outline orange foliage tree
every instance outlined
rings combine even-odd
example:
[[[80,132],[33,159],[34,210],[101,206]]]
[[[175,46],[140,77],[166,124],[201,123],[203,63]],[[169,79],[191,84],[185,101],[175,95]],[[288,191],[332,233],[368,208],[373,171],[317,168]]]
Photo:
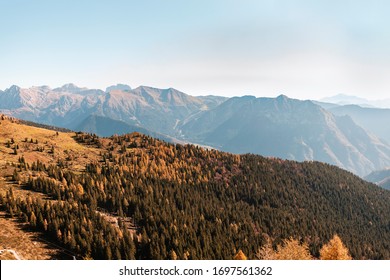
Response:
[[[340,237],[336,234],[330,241],[321,248],[320,253],[320,259],[323,260],[350,260],[352,259],[349,253],[349,250],[345,247],[340,238]]]
[[[268,238],[266,244],[261,248],[259,250],[256,255],[258,259],[269,260],[309,260],[313,259],[309,251],[308,245],[305,243],[301,243],[297,240],[292,238],[283,240],[282,245],[278,245],[276,251],[272,247],[271,240]]]
[[[234,256],[234,260],[247,260],[247,259],[246,255],[241,251],[243,250],[239,250],[237,254]]]

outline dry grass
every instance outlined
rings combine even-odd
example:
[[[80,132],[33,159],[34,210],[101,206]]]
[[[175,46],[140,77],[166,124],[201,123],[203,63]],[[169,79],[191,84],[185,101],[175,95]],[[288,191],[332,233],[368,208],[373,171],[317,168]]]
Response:
[[[30,232],[25,229],[23,224],[16,219],[12,219],[4,212],[0,210],[0,250],[7,249],[15,250],[22,259],[36,260],[57,258],[61,255],[59,250],[50,247],[44,240],[40,239],[40,234],[36,232]],[[0,168],[0,195],[4,196],[9,189],[12,188],[15,197],[19,197],[23,199],[27,197],[46,199],[46,196],[40,193],[30,191],[23,189],[20,185],[10,181],[6,181],[2,175],[11,173],[12,167],[8,166],[7,168]],[[9,252],[3,252],[0,256],[0,260],[14,260],[15,258],[13,254]]]
[[[12,174],[15,167],[9,166],[2,167],[0,167],[0,195],[1,195],[5,196],[11,187],[15,197],[16,198],[20,197],[23,200],[29,196],[34,199],[34,198],[47,199],[48,197],[44,194],[24,189],[22,185],[20,185],[16,182],[10,180],[11,176],[10,174]]]
[[[49,247],[51,246],[39,237],[39,233],[35,232],[29,232],[22,229],[23,224],[19,223],[16,219],[12,219],[6,216],[6,212],[0,211],[0,250],[7,249],[15,250],[19,256],[23,259],[36,260],[40,260],[57,258],[60,254],[59,250]],[[0,255],[0,259],[15,259],[12,253],[5,252]]]
[[[0,260],[16,260],[15,255],[10,252],[7,251],[1,254],[0,255]]]
[[[0,129],[0,167],[10,163],[17,163],[19,158],[23,156],[28,164],[38,160],[46,164],[56,163],[60,160],[70,160],[70,169],[77,171],[83,170],[87,162],[90,162],[98,159],[99,149],[84,146],[78,143],[73,139],[74,133],[69,133],[59,132],[58,134],[54,131],[30,126],[17,123],[16,120],[1,120]],[[17,144],[18,148],[16,156],[14,153],[14,148]],[[7,147],[7,142],[9,142],[11,147]],[[12,138],[14,143],[10,143]],[[54,147],[54,153],[51,152]],[[31,139],[33,140],[31,144]]]

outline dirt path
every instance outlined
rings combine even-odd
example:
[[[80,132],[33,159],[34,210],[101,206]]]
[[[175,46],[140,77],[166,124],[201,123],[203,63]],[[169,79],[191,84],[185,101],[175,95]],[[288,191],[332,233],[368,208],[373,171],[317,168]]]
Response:
[[[0,255],[2,255],[8,252],[12,254],[16,260],[22,260],[22,259],[14,250],[10,250],[6,249],[4,250],[0,250]]]

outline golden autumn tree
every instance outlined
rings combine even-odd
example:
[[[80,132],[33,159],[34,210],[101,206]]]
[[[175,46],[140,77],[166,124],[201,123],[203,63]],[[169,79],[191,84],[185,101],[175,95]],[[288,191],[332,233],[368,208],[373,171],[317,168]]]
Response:
[[[278,260],[311,260],[312,258],[308,248],[308,245],[305,243],[300,244],[298,240],[290,238],[291,239],[288,239],[283,241],[283,245],[278,245],[277,248],[275,255],[275,259]]]
[[[272,242],[270,237],[267,235],[264,236],[265,240],[265,244],[260,248],[258,250],[256,253],[256,258],[262,260],[270,260],[274,259],[275,252],[272,246]]]
[[[37,219],[35,214],[33,211],[30,216],[30,224],[32,227],[36,227],[37,223]]]
[[[234,260],[247,260],[247,259],[246,255],[241,251],[243,250],[239,250],[237,254],[234,256]]]
[[[336,233],[333,238],[326,244],[321,248],[320,253],[320,259],[323,260],[350,260],[352,259],[349,253],[349,250],[345,246],[338,235]]]
[[[178,258],[176,252],[172,249],[169,254],[170,258],[170,260],[177,260]]]
[[[259,259],[268,260],[309,260],[313,259],[309,251],[308,245],[305,243],[301,244],[298,240],[291,238],[285,239],[281,245],[278,245],[276,250],[272,249],[271,241],[267,240],[266,244],[258,251],[256,255]]]

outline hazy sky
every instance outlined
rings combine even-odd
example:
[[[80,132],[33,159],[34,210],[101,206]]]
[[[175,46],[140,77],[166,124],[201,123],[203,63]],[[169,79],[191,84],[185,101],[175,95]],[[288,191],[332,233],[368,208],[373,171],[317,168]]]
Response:
[[[342,93],[374,99],[390,97],[390,1],[304,0],[250,0],[224,1],[200,0],[187,1],[181,0],[142,1],[98,0],[57,0],[0,0],[0,89],[4,90],[13,84],[25,87],[44,85],[55,87],[71,82],[81,86],[104,89],[111,84],[126,83],[133,87],[146,85],[164,88],[173,87],[192,95],[212,94],[230,96],[238,96],[248,94],[259,96],[274,96],[282,94],[297,98],[318,98]]]

